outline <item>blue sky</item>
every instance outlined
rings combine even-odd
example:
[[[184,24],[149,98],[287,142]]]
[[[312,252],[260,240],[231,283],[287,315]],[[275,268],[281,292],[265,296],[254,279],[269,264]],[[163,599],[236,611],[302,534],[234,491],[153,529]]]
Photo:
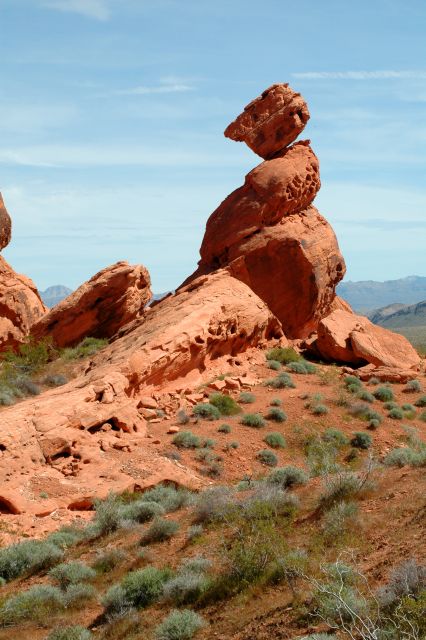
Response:
[[[14,222],[14,238],[4,254],[16,270],[30,275],[41,289],[58,282],[75,288],[101,268],[122,258],[149,267],[156,292],[175,287],[195,268],[206,219],[228,193],[242,184],[245,174],[260,161],[246,146],[223,138],[223,130],[245,104],[274,82],[288,82],[307,99],[312,117],[302,137],[310,138],[321,163],[322,188],[314,203],[335,228],[348,268],[347,279],[391,279],[413,274],[426,276],[425,251],[426,225],[426,3],[422,0],[319,0],[262,0],[75,0],[0,0],[0,187]]]

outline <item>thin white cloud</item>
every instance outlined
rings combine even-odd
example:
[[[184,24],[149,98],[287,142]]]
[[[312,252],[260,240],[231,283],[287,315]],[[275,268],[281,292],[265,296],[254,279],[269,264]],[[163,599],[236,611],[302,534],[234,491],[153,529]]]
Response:
[[[299,79],[328,80],[328,79],[335,80],[365,80],[388,79],[426,79],[426,70],[407,70],[403,71],[399,70],[382,70],[368,71],[362,70],[360,71],[333,71],[311,72],[297,72],[290,74],[295,78]]]
[[[49,0],[44,2],[42,6],[46,8],[64,12],[76,13],[81,15],[101,21],[107,21],[110,16],[110,11],[105,0]]]
[[[142,85],[125,89],[115,91],[114,95],[148,95],[157,94],[180,93],[194,90],[194,87],[189,84],[183,79],[173,77],[161,78],[159,84],[154,86]]]

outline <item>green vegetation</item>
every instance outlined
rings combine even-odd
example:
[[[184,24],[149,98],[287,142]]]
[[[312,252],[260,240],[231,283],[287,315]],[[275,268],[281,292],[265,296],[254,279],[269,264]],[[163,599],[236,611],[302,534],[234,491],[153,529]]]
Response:
[[[96,577],[96,571],[81,562],[75,561],[74,562],[64,563],[58,565],[49,571],[49,576],[58,584],[61,589],[66,590],[69,585],[75,584],[92,580]]]
[[[210,395],[210,404],[217,408],[220,413],[220,415],[229,416],[237,414],[241,412],[241,409],[235,400],[231,396],[219,393],[215,393]]]
[[[61,560],[64,554],[63,550],[58,546],[48,540],[28,540],[0,549],[0,576],[7,581],[11,580],[25,574],[31,574],[41,570],[50,568]]]
[[[422,467],[426,466],[426,443],[419,438],[418,433],[415,429],[407,428],[405,430],[405,439],[408,446],[392,449],[387,455],[384,460],[384,464],[388,466],[404,467],[402,466]]]
[[[316,373],[317,369],[316,366],[310,363],[303,359],[288,363],[287,368],[292,372],[298,374],[304,374],[302,375],[312,374]]]
[[[295,388],[296,386],[291,377],[288,373],[284,372],[272,379],[267,380],[265,383],[266,386],[270,386],[276,389],[291,388]]]
[[[254,394],[250,392],[241,392],[239,396],[239,402],[242,404],[250,404],[255,402],[256,398]]]
[[[282,423],[286,421],[287,420],[287,416],[284,411],[279,408],[275,407],[271,407],[268,412],[266,416],[267,419],[275,422]]]
[[[379,386],[373,393],[374,397],[379,400],[383,402],[387,402],[392,401],[394,400],[394,396],[393,392],[391,388],[386,386]]]
[[[365,389],[361,389],[356,395],[356,397],[365,402],[372,403],[376,400],[375,399],[374,395]]]
[[[47,636],[46,640],[91,640],[93,637],[90,631],[79,625],[67,627],[62,629],[60,628],[53,631]]]
[[[281,406],[282,404],[282,400],[279,398],[275,398],[271,400],[270,405],[273,406]]]
[[[350,442],[353,447],[361,449],[367,449],[371,446],[372,442],[372,437],[368,433],[364,432],[356,432]]]
[[[176,521],[164,519],[160,517],[156,517],[148,529],[146,530],[141,539],[141,545],[147,545],[156,542],[162,542],[167,540],[175,535],[179,529],[179,525]]]
[[[422,391],[422,387],[420,381],[416,379],[407,382],[407,383],[403,390],[404,393],[413,393],[420,392]]]
[[[218,427],[218,432],[227,434],[231,432],[231,426],[228,424],[223,424]]]
[[[267,352],[266,357],[267,361],[276,361],[282,364],[288,364],[292,362],[297,362],[304,359],[299,355],[294,349],[290,347],[275,347]]]
[[[191,610],[187,610],[175,610],[171,612],[155,630],[155,636],[156,640],[191,640],[198,630],[199,630],[203,627],[205,623],[201,616]]]
[[[402,420],[405,416],[405,412],[401,409],[403,408],[395,407],[389,411],[388,416],[390,418],[396,420]]]
[[[267,363],[268,368],[275,371],[279,371],[281,368],[281,363],[275,360],[268,360]]]
[[[65,361],[82,359],[88,357],[90,357],[94,355],[108,344],[108,340],[104,339],[100,339],[91,337],[86,337],[76,346],[71,348],[66,348],[61,352],[61,356]]]
[[[113,585],[107,592],[102,601],[106,614],[110,616],[119,616],[131,608],[144,608],[156,601],[159,600],[163,592],[163,586],[172,575],[172,572],[168,569],[160,569],[150,566],[143,569],[137,570],[126,574],[120,584]]]
[[[260,414],[256,413],[257,414],[245,414],[241,419],[241,424],[254,428],[261,428],[265,426],[266,426],[266,422],[262,416]]]
[[[285,448],[286,444],[285,439],[281,433],[277,432],[273,432],[266,434],[263,440],[269,446],[275,449]]]
[[[349,440],[345,434],[341,431],[337,429],[331,428],[327,428],[323,434],[322,437],[325,442],[329,442],[338,448],[349,444]]]
[[[194,416],[199,418],[203,418],[209,420],[215,420],[220,418],[221,413],[217,407],[210,403],[200,403],[194,406],[193,411]]]
[[[420,407],[421,408],[426,407],[426,395],[424,395],[422,396],[415,401],[417,402],[414,403],[416,407]]]
[[[256,458],[263,464],[267,466],[274,467],[276,467],[278,463],[278,459],[274,452],[270,450],[266,449],[262,450],[261,450],[256,454]]]
[[[270,485],[274,485],[282,489],[289,489],[298,486],[305,485],[308,481],[308,476],[305,471],[297,467],[291,466],[284,467],[278,468],[271,472],[265,481]]]
[[[181,448],[197,448],[201,446],[201,439],[191,431],[183,431],[178,433],[173,437],[172,442],[176,447]]]

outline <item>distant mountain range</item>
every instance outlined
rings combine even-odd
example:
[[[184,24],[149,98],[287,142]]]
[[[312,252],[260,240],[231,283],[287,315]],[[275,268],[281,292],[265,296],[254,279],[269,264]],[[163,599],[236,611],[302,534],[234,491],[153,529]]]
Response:
[[[41,297],[46,306],[50,308],[56,305],[62,300],[72,293],[71,289],[65,286],[61,285],[56,285],[48,287],[45,291],[40,292]]]
[[[352,306],[355,311],[366,313],[370,311],[391,305],[399,304],[404,305],[412,305],[420,302],[426,300],[426,277],[413,276],[400,279],[382,282],[374,281],[361,281],[355,282],[349,281],[340,283],[337,288],[338,295],[347,301]]]
[[[416,327],[426,327],[426,300],[413,305],[406,305],[396,304],[377,310],[370,314],[370,320],[376,324],[387,328]]]

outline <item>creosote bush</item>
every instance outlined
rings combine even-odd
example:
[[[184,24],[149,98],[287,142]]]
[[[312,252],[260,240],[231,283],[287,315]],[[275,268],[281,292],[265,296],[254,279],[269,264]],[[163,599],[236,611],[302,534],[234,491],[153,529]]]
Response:
[[[267,361],[276,361],[283,364],[288,364],[291,362],[297,362],[304,359],[299,355],[294,349],[290,347],[275,347],[267,352],[266,357]]]
[[[289,489],[296,486],[305,485],[308,481],[308,475],[304,470],[293,466],[288,466],[284,467],[278,468],[271,472],[265,481],[270,485],[274,485],[282,489]]]
[[[261,450],[256,454],[256,458],[263,464],[267,466],[273,467],[277,466],[278,462],[278,459],[276,455],[273,451],[266,449],[262,450]]]
[[[280,423],[284,422],[287,420],[287,416],[285,412],[279,408],[277,407],[271,407],[265,417],[269,420]]]
[[[241,419],[241,424],[254,428],[261,428],[265,426],[266,422],[260,414],[256,413],[254,414],[245,414]]]
[[[182,610],[174,610],[155,628],[155,636],[156,640],[191,640],[194,636],[205,624],[203,619],[199,614],[187,609]]]
[[[241,409],[235,400],[230,396],[225,394],[217,393],[212,393],[209,398],[210,404],[217,408],[221,415],[228,416],[235,415],[241,412]]]
[[[274,378],[266,381],[264,385],[277,389],[291,388],[295,388],[296,386],[290,375],[285,371]]]
[[[243,392],[239,394],[239,399],[238,401],[242,404],[251,404],[255,402],[256,398],[254,394],[250,392]]]
[[[165,519],[157,516],[143,535],[140,542],[141,545],[147,545],[156,542],[162,542],[168,540],[176,534],[179,528],[179,524],[175,521]]]
[[[199,403],[193,407],[193,413],[196,417],[205,419],[210,420],[215,420],[220,418],[221,414],[217,407],[210,403]]]
[[[277,432],[272,432],[270,433],[265,435],[264,439],[263,439],[266,444],[271,447],[275,449],[285,448],[286,444],[286,443],[285,439],[281,433]]]
[[[392,401],[394,400],[394,396],[393,392],[391,388],[386,386],[379,386],[373,393],[374,397],[379,400],[383,402],[387,402]]]
[[[181,448],[199,448],[201,445],[201,439],[191,431],[182,431],[173,436],[172,442],[176,447]]]

